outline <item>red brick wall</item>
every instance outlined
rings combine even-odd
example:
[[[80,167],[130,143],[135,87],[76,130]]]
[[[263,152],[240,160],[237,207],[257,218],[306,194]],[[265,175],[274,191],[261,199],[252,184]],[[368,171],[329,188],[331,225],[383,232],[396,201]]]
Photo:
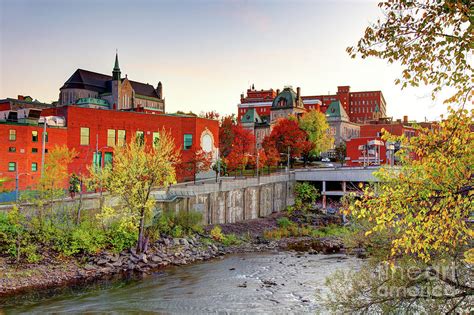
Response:
[[[4,186],[8,190],[15,190],[15,180],[16,172],[10,172],[8,169],[9,162],[17,162],[18,174],[25,174],[19,176],[19,186],[22,190],[30,188],[34,188],[35,182],[39,179],[41,170],[41,161],[43,126],[32,126],[15,124],[0,124],[0,177],[10,179]],[[55,145],[62,145],[67,143],[67,130],[64,128],[55,128],[51,127],[47,129],[48,137],[48,141],[45,147],[49,152]],[[9,130],[16,130],[16,141],[10,141],[9,139]],[[32,131],[38,131],[38,142],[32,142]],[[37,163],[37,172],[32,171],[32,163]],[[15,148],[17,152],[9,152],[10,147]],[[37,149],[37,153],[32,152],[33,148]]]
[[[180,149],[183,160],[190,157],[190,151],[183,151],[184,134],[193,134],[193,144],[200,145],[201,133],[207,128],[214,135],[214,147],[218,147],[218,121],[195,117],[187,117],[168,115],[162,115],[84,108],[72,106],[45,109],[42,114],[44,116],[55,115],[67,117],[67,128],[48,128],[50,142],[46,147],[48,148],[55,144],[66,144],[70,149],[74,148],[78,152],[78,156],[69,167],[69,173],[88,174],[87,168],[92,164],[94,153],[97,147],[102,153],[113,152],[112,148],[107,146],[107,129],[116,129],[116,142],[119,130],[126,130],[126,140],[130,141],[137,131],[143,131],[147,143],[151,145],[154,133],[163,129],[170,132],[175,141],[176,147]],[[8,162],[21,161],[20,172],[24,172],[32,161],[41,161],[41,127],[0,124],[0,151],[0,173],[8,171]],[[17,129],[17,152],[13,154],[8,153],[8,130],[14,127]],[[80,127],[89,127],[89,145],[80,145]],[[39,130],[39,143],[31,144],[31,130]],[[21,184],[22,189],[35,182],[36,178],[34,174],[31,179]],[[38,147],[38,154],[32,154],[30,148],[34,145]],[[25,149],[25,153],[19,154],[19,146]],[[8,174],[9,176],[14,178],[14,174]],[[38,163],[38,175],[40,166]]]

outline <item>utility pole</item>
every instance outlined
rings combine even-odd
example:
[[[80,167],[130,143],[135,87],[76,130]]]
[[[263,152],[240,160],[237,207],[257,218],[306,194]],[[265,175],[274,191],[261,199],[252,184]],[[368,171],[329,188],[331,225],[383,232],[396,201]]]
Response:
[[[290,146],[288,146],[288,151],[287,155],[288,153],[287,166],[287,171],[290,172]]]
[[[217,148],[217,167],[218,169],[216,181],[217,183],[220,178],[220,155],[219,148]]]
[[[46,136],[47,120],[45,116],[44,119],[44,124],[42,138],[42,149],[41,166],[41,179],[44,175],[44,171],[45,157],[45,150]]]
[[[256,170],[257,180],[259,184],[259,153],[257,150],[256,163]]]
[[[19,180],[18,165],[16,165],[16,169],[15,184],[15,189],[16,197],[15,199],[18,204],[19,196]]]

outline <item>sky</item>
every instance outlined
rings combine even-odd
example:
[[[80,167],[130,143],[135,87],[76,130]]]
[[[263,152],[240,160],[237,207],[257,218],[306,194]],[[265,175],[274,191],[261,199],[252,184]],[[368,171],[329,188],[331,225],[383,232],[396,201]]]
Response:
[[[184,111],[201,112],[215,110],[223,114],[236,113],[241,94],[254,83],[256,89],[282,89],[285,85],[300,86],[302,95],[335,94],[339,85],[350,85],[352,91],[381,90],[386,98],[388,115],[398,119],[407,114],[410,120],[434,120],[447,111],[440,101],[432,102],[429,88],[411,88],[402,91],[393,81],[401,74],[400,65],[389,65],[385,61],[376,59],[351,59],[345,51],[346,47],[356,44],[367,26],[381,15],[376,1],[309,0],[305,1],[257,0],[252,1],[224,0],[219,1],[201,0],[174,1],[114,0],[0,0],[0,98],[28,95],[46,103],[58,99],[59,89],[77,68],[111,75],[116,50],[118,50],[121,72],[132,80],[157,85],[158,81],[162,82],[167,112]]]

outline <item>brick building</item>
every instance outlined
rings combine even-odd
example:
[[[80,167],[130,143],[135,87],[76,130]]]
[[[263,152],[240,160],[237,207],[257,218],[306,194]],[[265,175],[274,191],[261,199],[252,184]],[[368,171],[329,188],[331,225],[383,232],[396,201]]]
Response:
[[[388,131],[390,134],[398,136],[404,135],[409,138],[416,135],[416,130],[408,121],[408,117],[404,116],[403,122],[402,120],[393,121],[389,119],[380,119],[360,126],[360,137],[351,139],[346,142],[346,166],[358,166],[370,164],[388,164],[392,162],[396,163],[397,159],[393,155],[399,148],[397,143],[387,143],[381,139],[382,133],[382,129]]]
[[[300,95],[304,106],[308,110],[316,109],[325,112],[331,103],[335,101],[339,101],[349,116],[350,122],[364,123],[374,118],[374,116],[381,117],[386,117],[386,103],[382,91],[372,91],[350,92],[350,86],[338,86],[338,90],[336,94],[328,95]],[[240,102],[238,105],[238,120],[239,122],[248,109],[254,109],[263,120],[269,121],[270,111],[274,99],[280,92],[280,90],[257,90],[253,86],[247,90],[247,96],[241,94]]]
[[[218,121],[186,115],[156,114],[87,108],[75,106],[62,106],[42,110],[42,119],[34,122],[18,122],[6,121],[0,122],[0,177],[11,179],[6,183],[5,188],[14,189],[17,170],[20,175],[19,182],[20,189],[25,189],[32,186],[38,180],[41,169],[42,141],[44,126],[42,122],[43,117],[60,121],[59,126],[47,124],[46,152],[56,145],[65,145],[69,148],[77,151],[78,155],[69,166],[69,173],[87,174],[87,168],[94,163],[102,165],[113,160],[113,146],[121,145],[136,136],[142,137],[149,146],[158,136],[158,131],[165,130],[171,134],[175,141],[175,146],[180,149],[182,162],[190,159],[192,155],[192,149],[196,147],[212,154],[215,159],[218,143]]]

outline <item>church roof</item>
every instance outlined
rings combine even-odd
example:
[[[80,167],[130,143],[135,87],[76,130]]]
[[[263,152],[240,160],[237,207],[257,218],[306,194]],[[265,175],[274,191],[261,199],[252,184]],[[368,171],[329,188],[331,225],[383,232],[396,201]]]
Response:
[[[341,104],[340,101],[333,101],[329,106],[326,111],[326,116],[328,121],[342,120],[343,121],[349,121],[349,117],[345,110]]]
[[[64,84],[61,89],[71,88],[91,90],[99,93],[103,93],[110,92],[111,86],[112,76],[98,73],[82,69],[77,69],[73,74]],[[155,89],[152,85],[134,81],[129,80],[130,83],[136,94],[154,98],[159,98]]]

